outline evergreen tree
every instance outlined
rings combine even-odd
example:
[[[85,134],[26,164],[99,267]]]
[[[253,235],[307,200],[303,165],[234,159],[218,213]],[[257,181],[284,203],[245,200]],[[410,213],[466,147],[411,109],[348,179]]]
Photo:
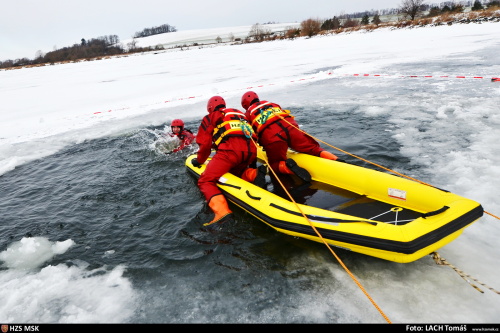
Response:
[[[481,2],[482,1],[476,0],[475,0],[472,8],[471,9],[472,11],[483,10],[484,8]]]
[[[496,7],[500,7],[500,1],[491,1],[487,4],[487,8]]]
[[[437,16],[441,14],[441,9],[440,11],[439,7],[433,6],[435,7],[431,7],[427,16],[429,17],[433,17]]]
[[[335,29],[333,27],[333,23],[332,19],[328,19],[326,20],[325,20],[321,26],[321,30],[331,30]]]
[[[441,13],[443,13],[450,12],[451,10],[451,8],[447,5],[446,5],[441,9]]]
[[[378,26],[381,22],[381,20],[378,13],[376,14],[375,14],[371,22],[374,24],[376,24]]]
[[[361,22],[362,25],[365,25],[369,24],[369,18],[368,14],[364,13],[366,14],[362,17]]]
[[[335,15],[332,19],[329,19],[325,20],[321,26],[321,30],[335,30],[340,28],[341,26],[341,24],[339,20]]]

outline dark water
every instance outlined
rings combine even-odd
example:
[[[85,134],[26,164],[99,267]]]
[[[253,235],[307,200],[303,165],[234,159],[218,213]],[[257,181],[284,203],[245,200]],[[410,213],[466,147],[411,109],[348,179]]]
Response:
[[[185,158],[196,149],[166,156],[153,146],[157,138],[153,133],[163,130],[163,126],[135,129],[124,135],[87,141],[70,147],[52,156],[23,165],[0,177],[0,227],[3,237],[0,246],[4,249],[11,243],[24,237],[45,237],[54,242],[70,239],[76,243],[71,250],[54,258],[49,265],[68,264],[77,259],[88,263],[88,270],[125,264],[127,268],[123,276],[130,280],[141,296],[130,322],[314,322],[318,320],[297,314],[297,305],[285,301],[302,290],[316,291],[316,278],[327,279],[330,272],[324,267],[314,268],[295,265],[290,261],[306,252],[328,257],[328,252],[324,245],[283,235],[233,205],[234,221],[227,223],[220,233],[208,233],[200,226],[212,218],[193,179],[184,166]],[[391,166],[397,160],[390,148],[397,150],[397,143],[387,136],[370,139],[352,133],[369,131],[371,126],[386,126],[384,119],[369,120],[349,109],[340,114],[325,115],[335,119],[336,129],[332,134],[330,125],[313,116],[321,111],[298,109],[294,111],[298,121],[315,131],[313,134],[324,140],[334,133],[339,144],[370,158],[383,158]],[[319,321],[336,321],[337,313],[324,312]],[[265,313],[279,304],[279,313]],[[187,123],[188,128],[197,129],[198,122]],[[385,149],[375,142],[384,142]],[[250,310],[241,312],[241,306]],[[355,160],[348,156],[343,156],[348,160]],[[106,255],[111,249],[114,255]]]
[[[54,243],[70,240],[75,244],[60,253],[46,245],[44,250],[53,254],[30,270],[19,270],[2,262],[0,268],[0,323],[387,323],[383,317],[323,244],[281,234],[232,204],[235,219],[216,233],[205,232],[201,225],[212,218],[194,181],[183,164],[190,151],[166,156],[155,147],[156,133],[180,113],[173,107],[160,110],[166,124],[150,126],[158,115],[154,109],[137,116],[147,125],[133,126],[123,134],[85,141],[68,147],[53,155],[18,166],[0,177],[0,260],[14,243],[27,238],[42,238]],[[498,215],[498,121],[499,84],[483,80],[437,80],[438,75],[498,75],[498,45],[469,54],[456,54],[420,62],[393,64],[379,73],[393,74],[393,78],[341,77],[310,83],[263,88],[266,97],[292,110],[302,128],[320,140],[383,166],[479,201],[489,211]],[[448,267],[437,266],[429,257],[402,265],[335,248],[336,253],[393,323],[498,323],[500,303],[497,295],[484,288],[485,293],[479,293]],[[459,268],[498,290],[498,221],[486,215],[442,251],[448,260]],[[180,105],[188,129],[197,130],[206,102]],[[368,167],[373,166],[321,143],[324,147],[349,162]],[[332,52],[330,66],[309,73],[342,69]],[[435,75],[434,79],[398,79],[400,73],[407,75]],[[226,98],[230,107],[239,107],[240,91]],[[14,259],[31,258],[37,253],[12,252]],[[50,138],[33,143],[35,147],[50,142]],[[103,124],[106,133],[118,132],[109,129],[113,124]],[[190,107],[202,111],[186,112]]]
[[[53,242],[74,241],[74,246],[45,262],[42,266],[20,278],[4,265],[0,269],[0,280],[12,287],[4,288],[2,299],[18,297],[24,312],[0,308],[1,320],[15,322],[233,323],[386,323],[384,319],[323,244],[281,234],[232,204],[234,219],[216,233],[206,232],[201,226],[212,218],[196,185],[196,181],[185,168],[185,158],[197,149],[166,156],[154,143],[165,124],[132,128],[124,134],[89,140],[69,147],[56,154],[20,166],[0,176],[0,247],[1,251],[24,237],[43,237]],[[281,106],[291,108],[301,127],[319,140],[386,167],[427,182],[437,170],[425,165],[425,158],[416,147],[425,146],[425,151],[435,152],[433,161],[440,161],[439,155],[455,149],[466,150],[476,129],[471,128],[469,119],[458,112],[444,121],[434,116],[441,102],[436,102],[435,89],[444,87],[448,90],[446,103],[453,106],[454,100],[467,90],[482,89],[472,83],[462,86],[416,81],[401,88],[401,82],[376,80],[364,81],[343,79],[341,84],[336,80],[299,87],[276,93],[277,100],[288,101]],[[497,304],[496,300],[481,298],[458,277],[438,267],[428,258],[402,265],[335,248],[336,254],[367,288],[391,320],[402,322],[449,322],[449,318],[463,318],[462,303]],[[55,282],[42,273],[45,267],[69,267],[54,277],[65,282],[62,295],[49,292],[38,295],[32,290],[24,290],[24,285],[33,285],[34,290],[50,291]],[[112,270],[124,265],[123,279],[131,284],[129,289],[101,282],[88,286],[88,280],[100,276],[111,281]],[[466,317],[468,323],[495,318],[494,307],[487,306]],[[323,143],[323,147],[351,163],[374,168],[371,164],[342,153]],[[200,119],[185,119],[186,127],[197,131]],[[397,140],[395,135],[412,134],[416,140]],[[65,277],[71,267],[79,267],[77,276]],[[453,182],[453,175],[447,175],[443,182]],[[30,307],[33,298],[39,306],[34,310]]]

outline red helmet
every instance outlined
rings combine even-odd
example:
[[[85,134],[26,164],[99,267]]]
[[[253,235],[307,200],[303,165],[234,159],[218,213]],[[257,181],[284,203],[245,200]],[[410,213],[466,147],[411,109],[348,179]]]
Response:
[[[244,93],[241,100],[241,105],[246,111],[255,100],[259,101],[259,97],[258,96],[255,92],[251,91],[247,91],[249,92]]]
[[[220,96],[212,96],[208,101],[207,105],[207,109],[208,113],[210,113],[217,110],[220,107],[224,108],[226,107],[226,103],[224,99]]]
[[[184,122],[180,119],[174,119],[171,123],[171,127],[174,127],[175,126],[183,128],[184,126]]]

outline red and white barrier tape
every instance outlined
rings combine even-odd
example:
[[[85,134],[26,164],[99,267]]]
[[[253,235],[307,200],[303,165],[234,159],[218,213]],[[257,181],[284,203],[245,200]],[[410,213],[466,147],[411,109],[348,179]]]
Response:
[[[487,77],[479,76],[453,76],[443,75],[439,76],[427,75],[394,75],[374,74],[343,74],[343,76],[358,76],[365,77],[369,76],[378,77],[389,77],[410,78],[453,78],[474,79],[487,79]],[[494,77],[490,79],[493,82],[500,82],[500,78]]]
[[[410,78],[446,78],[469,79],[487,79],[487,77],[479,76],[453,76],[443,75],[439,76],[427,75],[400,75],[378,74],[343,74],[340,76],[366,77],[387,77]],[[197,98],[202,97],[202,95],[197,96],[192,96],[169,100],[164,101],[163,103],[167,103],[185,100]],[[270,84],[247,87],[246,90],[276,85],[275,83],[270,83]],[[288,81],[291,83],[300,81],[304,81],[319,78],[313,75],[313,77],[294,80]],[[95,112],[92,114],[100,114],[108,112],[116,111],[120,110],[129,109],[129,107],[119,109],[111,110],[100,112]],[[500,82],[500,77],[492,77],[490,82]],[[327,75],[334,75],[334,72],[328,72]],[[221,94],[226,93],[231,91],[224,91],[226,92],[221,92]],[[237,90],[243,90],[242,88]]]

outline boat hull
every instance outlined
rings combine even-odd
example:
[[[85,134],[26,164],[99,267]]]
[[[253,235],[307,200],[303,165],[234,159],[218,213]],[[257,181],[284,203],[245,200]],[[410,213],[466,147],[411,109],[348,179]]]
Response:
[[[483,207],[474,201],[440,189],[390,174],[350,164],[328,160],[313,156],[290,151],[287,156],[294,159],[299,165],[308,169],[313,180],[310,186],[305,185],[305,190],[292,201],[287,195],[280,195],[254,185],[228,173],[219,179],[218,185],[228,200],[279,232],[293,236],[326,243],[333,246],[382,259],[402,263],[412,262],[432,253],[457,238],[465,228],[483,216]],[[186,160],[186,167],[196,179],[205,170],[205,164],[198,168],[192,166],[191,161],[197,155],[191,155]],[[265,162],[265,154],[259,150],[259,161]],[[303,185],[290,188],[292,192]]]

